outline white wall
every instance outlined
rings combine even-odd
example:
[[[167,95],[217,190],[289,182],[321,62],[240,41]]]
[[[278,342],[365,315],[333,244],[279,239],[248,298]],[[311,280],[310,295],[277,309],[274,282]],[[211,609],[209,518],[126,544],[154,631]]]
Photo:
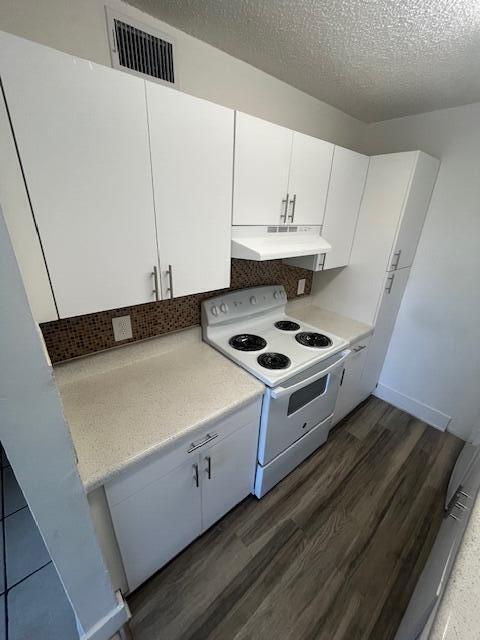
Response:
[[[127,5],[120,0],[107,0],[109,5],[116,8],[140,21],[157,27],[167,34],[173,35],[176,41],[177,70],[180,90],[272,121],[344,146],[360,150],[366,125],[338,110],[201,41],[194,38]],[[1,0],[0,5],[0,29],[97,62],[110,66],[110,56],[106,29],[105,2],[98,0]]]
[[[398,317],[381,377],[380,383],[418,402],[428,405],[452,417],[448,430],[466,437],[474,424],[480,429],[480,191],[480,103],[468,106],[449,109],[372,124],[367,127],[365,147],[369,153],[378,153],[420,149],[441,159],[441,166],[407,288]]]
[[[2,296],[0,307],[0,416],[0,438],[34,517],[72,605],[83,639],[94,629],[99,631],[97,639],[108,638],[126,621],[127,614],[123,604],[117,601],[96,538],[83,485],[78,473],[70,433],[63,414],[63,410],[40,332],[32,316],[0,207],[0,289]]]

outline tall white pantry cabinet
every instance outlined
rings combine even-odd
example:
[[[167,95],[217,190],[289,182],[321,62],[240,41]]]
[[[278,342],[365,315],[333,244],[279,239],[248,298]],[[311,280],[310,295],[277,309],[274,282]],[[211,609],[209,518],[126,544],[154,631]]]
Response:
[[[365,354],[365,360],[360,382],[360,400],[367,397],[375,388],[379,378],[420,236],[439,167],[439,160],[419,151],[380,155],[371,157],[349,264],[347,268],[331,270],[317,275],[314,290],[315,301],[319,306],[374,326],[374,331]]]

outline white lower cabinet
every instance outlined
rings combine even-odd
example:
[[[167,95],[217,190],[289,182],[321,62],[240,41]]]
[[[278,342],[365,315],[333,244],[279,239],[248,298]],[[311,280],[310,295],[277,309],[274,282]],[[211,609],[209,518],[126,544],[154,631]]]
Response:
[[[255,422],[244,427],[200,454],[202,474],[202,520],[203,530],[207,529],[232,508],[252,492],[254,484],[258,441],[259,423]]]
[[[361,200],[365,184],[369,161],[368,156],[337,146],[335,148],[326,204],[322,234],[332,247],[331,251],[326,254],[321,263],[321,269],[325,270],[344,266],[349,264]]]
[[[370,336],[351,344],[352,353],[345,363],[333,418],[333,424],[337,424],[342,419],[360,403],[365,399],[361,385],[361,379],[367,356]]]
[[[195,475],[191,460],[188,460],[166,475],[151,483],[119,504],[111,507],[111,513],[130,591],[132,591],[201,533],[201,512],[200,489],[196,487]]]
[[[130,591],[135,589],[238,503],[253,492],[255,475],[261,401],[259,400],[195,437],[194,442],[184,441],[175,448],[149,460],[104,487]]]

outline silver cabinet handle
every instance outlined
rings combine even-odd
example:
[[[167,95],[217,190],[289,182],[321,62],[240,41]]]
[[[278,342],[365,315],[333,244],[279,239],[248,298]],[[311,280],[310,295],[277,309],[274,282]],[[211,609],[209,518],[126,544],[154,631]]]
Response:
[[[194,470],[194,481],[197,488],[199,487],[199,475],[198,464],[193,464],[192,466]]]
[[[169,292],[171,300],[172,298],[173,300],[173,280],[172,265],[169,265],[167,272],[169,279],[169,287],[167,288],[167,292]]]
[[[468,498],[472,497],[467,493],[462,490],[461,489],[458,493],[463,496],[467,498]]]
[[[295,193],[293,197],[290,201],[290,203],[292,206],[290,215],[288,217],[290,218],[290,222],[292,222],[293,224],[295,214],[296,200],[296,195]]]
[[[449,517],[450,517],[454,519],[455,520],[459,521],[459,518],[451,513],[450,512]]]
[[[366,345],[361,345],[359,346],[354,348],[353,350],[356,354],[357,353],[366,348]]]
[[[322,262],[318,264],[318,270],[324,270],[325,267],[326,257],[327,254],[325,253],[324,253],[320,255],[322,255]]]
[[[207,474],[208,479],[211,479],[211,458],[210,456],[206,456],[205,459],[207,463],[207,467],[205,470]]]
[[[190,453],[203,446],[207,444],[214,439],[218,437],[219,433],[215,433],[213,434],[207,434],[205,438],[201,441],[196,443],[194,442],[191,443],[190,447],[187,452]]]
[[[155,300],[158,301],[159,299],[159,291],[158,274],[158,270],[157,266],[153,266],[153,271],[151,275],[153,276],[154,286],[153,293],[155,296]]]
[[[287,193],[285,198],[282,201],[282,212],[280,216],[280,220],[285,224],[287,219],[287,215],[289,200],[289,193]]]
[[[387,278],[387,281],[390,281],[385,290],[389,295],[392,289],[395,276],[395,273]]]
[[[400,258],[402,251],[401,249],[399,250],[392,255],[394,255],[394,259],[391,264],[391,268],[392,270],[396,270],[398,267],[400,262]]]
[[[459,502],[456,502],[454,506],[460,509],[465,511],[468,510],[468,507],[465,505]]]

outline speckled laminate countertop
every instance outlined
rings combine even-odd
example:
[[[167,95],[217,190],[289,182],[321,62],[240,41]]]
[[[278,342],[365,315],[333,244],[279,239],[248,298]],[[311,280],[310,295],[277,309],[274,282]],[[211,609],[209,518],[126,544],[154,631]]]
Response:
[[[264,386],[253,377],[202,341],[200,328],[194,328],[58,364],[53,369],[78,457],[78,468],[87,491],[91,491],[107,482],[118,474],[146,457],[175,444],[182,438],[191,438],[196,429],[203,429],[207,424],[228,415],[262,395]],[[373,327],[313,306],[308,298],[290,302],[286,311],[297,318],[353,342],[371,333]]]
[[[87,491],[97,488],[133,464],[177,442],[182,438],[192,437],[194,432],[246,405],[262,395],[264,386],[254,378],[202,341],[199,327],[111,350],[54,366],[54,372],[78,457],[78,468]]]
[[[318,307],[312,304],[309,298],[300,298],[300,299],[289,302],[287,306],[287,314],[314,326],[325,331],[330,332],[346,340],[351,344],[369,335],[373,332],[373,327],[369,325]]]

